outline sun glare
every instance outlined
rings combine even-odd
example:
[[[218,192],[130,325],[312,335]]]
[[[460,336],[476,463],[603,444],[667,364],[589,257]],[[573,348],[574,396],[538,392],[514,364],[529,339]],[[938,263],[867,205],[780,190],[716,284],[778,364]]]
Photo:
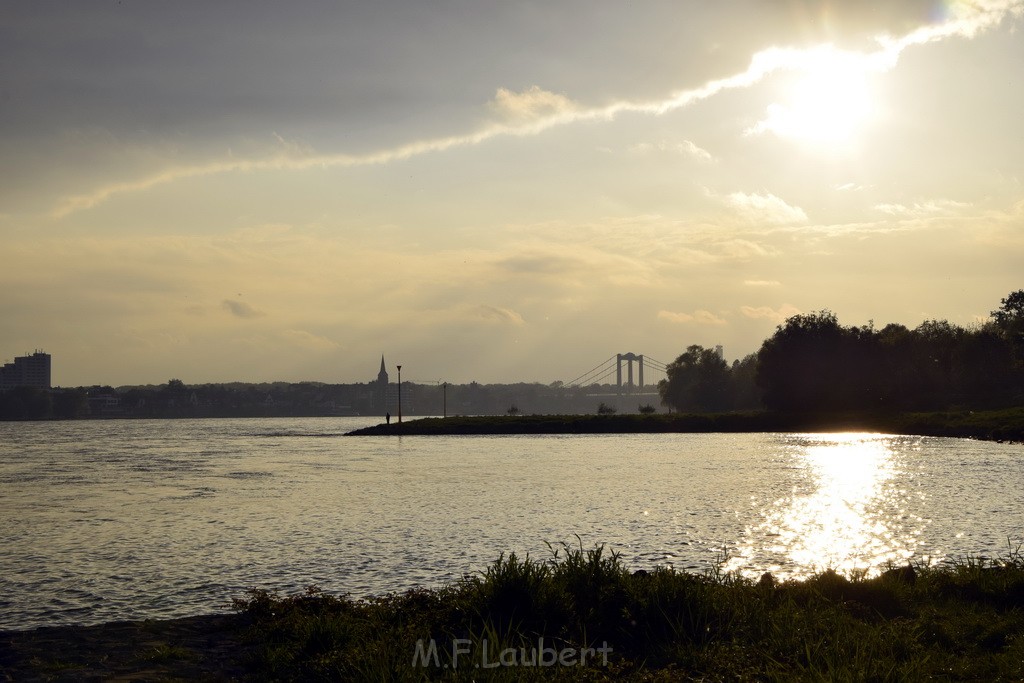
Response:
[[[896,455],[891,437],[861,433],[793,435],[790,465],[801,473],[792,491],[779,499],[764,502],[762,522],[747,530],[748,537],[725,566],[730,571],[751,572],[755,579],[759,572],[768,569],[782,576],[802,578],[829,567],[849,575],[860,572],[875,574],[888,563],[902,563],[913,555],[923,520],[905,509],[906,490],[892,484],[897,474]]]
[[[794,74],[794,79],[782,94],[782,101],[770,105],[767,110],[767,116],[748,132],[756,134],[766,132],[821,148],[844,148],[853,144],[864,127],[875,115],[874,97],[870,86],[871,64],[866,56],[830,50],[811,52]]]

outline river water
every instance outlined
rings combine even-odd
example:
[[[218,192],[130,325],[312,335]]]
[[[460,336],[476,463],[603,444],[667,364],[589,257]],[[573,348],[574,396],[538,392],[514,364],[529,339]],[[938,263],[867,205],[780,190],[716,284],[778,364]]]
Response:
[[[887,564],[1006,554],[1024,540],[1024,446],[955,439],[859,434],[687,434],[455,437],[345,437],[345,432],[377,421],[366,418],[319,418],[0,423],[0,629],[144,618],[163,618],[221,611],[250,586],[294,592],[314,583],[329,592],[364,596],[421,585],[436,586],[482,569],[504,552],[546,559],[561,543],[605,544],[634,569],[666,566],[695,572],[719,567],[753,576],[769,569],[779,577],[799,577],[830,566],[844,572],[877,572]]]

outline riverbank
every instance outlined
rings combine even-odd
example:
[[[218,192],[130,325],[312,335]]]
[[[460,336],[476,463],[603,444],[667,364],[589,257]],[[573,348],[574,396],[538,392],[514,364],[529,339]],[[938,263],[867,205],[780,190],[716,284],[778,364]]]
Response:
[[[698,414],[659,414],[484,416],[412,419],[401,423],[381,424],[353,431],[347,434],[357,436],[421,435],[491,435],[558,434],[755,432],[815,432],[864,431],[911,435],[956,437],[1003,441],[1024,441],[1024,407],[997,411],[961,411],[889,414],[784,414],[764,412]]]
[[[899,567],[872,579],[843,577],[828,571],[802,582],[777,582],[768,574],[758,582],[716,573],[697,575],[667,570],[631,573],[606,549],[561,548],[548,561],[502,557],[481,573],[437,590],[420,589],[358,601],[309,591],[302,595],[283,597],[257,590],[236,601],[237,614],[158,622],[139,622],[0,633],[0,669],[7,680],[574,680],[685,681],[696,680],[1021,680],[1024,672],[1024,561],[1017,551],[998,561],[967,560],[939,567]]]
[[[46,627],[25,631],[0,631],[0,681],[84,681],[245,680],[253,675],[252,661],[258,645],[245,637],[252,620],[243,614],[226,613],[159,621],[155,620],[117,622],[90,626],[68,626]]]

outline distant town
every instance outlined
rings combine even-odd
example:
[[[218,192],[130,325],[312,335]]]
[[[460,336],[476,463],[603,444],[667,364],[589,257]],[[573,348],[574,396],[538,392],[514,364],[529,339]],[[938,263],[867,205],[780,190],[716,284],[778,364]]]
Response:
[[[562,383],[466,384],[402,382],[401,389],[382,356],[376,376],[364,383],[333,384],[313,381],[299,382],[188,384],[173,378],[160,385],[126,386],[51,387],[51,355],[37,350],[0,367],[0,420],[148,418],[374,416],[424,416],[428,415],[585,414],[600,410],[620,412],[650,412],[662,410],[656,385],[643,385],[642,371],[634,384],[631,360],[625,380],[619,375],[614,383],[591,383],[585,386],[567,386]]]
[[[1005,296],[987,321],[965,328],[943,320],[925,320],[913,329],[900,324],[843,326],[833,312],[825,310],[791,316],[754,353],[727,364],[722,347],[691,345],[668,365],[642,354],[618,353],[569,383],[459,384],[401,382],[401,365],[394,365],[398,380],[393,382],[383,355],[375,377],[362,384],[331,384],[319,382],[246,384],[242,383],[188,385],[178,379],[147,386],[52,388],[50,355],[38,349],[0,367],[0,420],[44,419],[287,416],[415,416],[649,413],[668,410],[690,413],[717,413],[758,410],[792,414],[841,413],[867,415],[931,411],[994,410],[1024,406],[1024,289]],[[665,378],[651,383],[651,372],[660,373]]]

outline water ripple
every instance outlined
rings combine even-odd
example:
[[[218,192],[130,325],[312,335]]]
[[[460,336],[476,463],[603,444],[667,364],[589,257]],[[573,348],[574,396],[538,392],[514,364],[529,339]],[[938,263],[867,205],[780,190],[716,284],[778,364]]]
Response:
[[[329,591],[359,596],[445,582],[479,572],[503,552],[545,560],[563,543],[607,543],[633,569],[667,566],[699,572],[720,566],[752,576],[767,569],[796,577],[829,563],[845,571],[876,571],[884,562],[974,554],[996,555],[1024,534],[1017,513],[1024,505],[1023,447],[957,440],[869,435],[645,435],[368,439],[342,438],[337,435],[374,421],[366,418],[2,423],[0,426],[0,629],[133,618],[182,616],[220,610],[251,586],[292,592],[314,583]]]

